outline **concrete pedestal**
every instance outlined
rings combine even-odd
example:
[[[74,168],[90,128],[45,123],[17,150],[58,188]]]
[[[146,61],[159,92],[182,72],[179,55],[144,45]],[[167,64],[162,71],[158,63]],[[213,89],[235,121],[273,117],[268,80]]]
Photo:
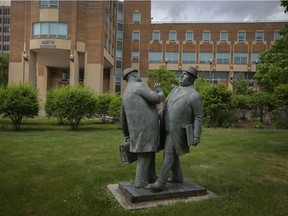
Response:
[[[140,188],[140,189],[134,187],[134,186],[133,182],[121,182],[117,185],[119,189],[127,199],[132,203],[147,201],[156,200],[160,200],[167,199],[184,197],[199,196],[205,195],[207,194],[207,190],[191,181],[185,179],[183,183],[167,183],[165,187],[166,187],[164,191],[160,192],[152,192],[151,190],[147,189]]]

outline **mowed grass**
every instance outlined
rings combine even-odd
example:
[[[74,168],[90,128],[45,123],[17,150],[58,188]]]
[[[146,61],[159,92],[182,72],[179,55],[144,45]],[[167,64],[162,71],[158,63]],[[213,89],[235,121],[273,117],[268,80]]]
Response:
[[[107,185],[134,179],[135,169],[136,164],[124,165],[120,164],[118,146],[123,140],[123,135],[119,124],[104,125],[94,120],[84,120],[77,131],[71,131],[69,126],[58,126],[56,120],[43,117],[38,117],[34,119],[24,120],[19,132],[13,132],[9,120],[0,119],[0,215],[98,215],[182,215],[225,215],[287,215],[288,203],[288,130],[204,129],[200,145],[191,149],[191,153],[180,157],[185,177],[215,193],[218,197],[207,200],[185,203],[180,202],[170,205],[134,211],[129,211],[122,208],[107,190]],[[157,156],[157,170],[161,167],[162,151]]]

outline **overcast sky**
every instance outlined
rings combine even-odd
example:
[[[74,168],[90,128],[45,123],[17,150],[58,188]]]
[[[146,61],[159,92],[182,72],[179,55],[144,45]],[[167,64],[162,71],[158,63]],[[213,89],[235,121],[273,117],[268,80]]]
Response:
[[[152,22],[212,22],[238,22],[269,21],[288,21],[288,13],[284,14],[284,9],[281,5],[280,0],[268,0],[264,1],[256,0],[221,0],[223,1],[215,0],[182,0],[178,1],[174,0],[152,0],[152,9],[151,13],[153,18]]]

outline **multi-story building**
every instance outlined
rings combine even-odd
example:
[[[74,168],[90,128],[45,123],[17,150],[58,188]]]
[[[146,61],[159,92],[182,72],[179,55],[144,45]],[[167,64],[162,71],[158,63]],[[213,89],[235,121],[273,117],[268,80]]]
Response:
[[[38,86],[41,98],[45,98],[48,90],[56,86],[69,84],[72,85],[82,83],[90,87],[100,93],[108,91],[114,92],[114,61],[116,34],[117,2],[111,1],[70,1],[48,0],[17,1],[11,0],[11,27],[9,77],[9,83],[26,81]]]
[[[123,66],[136,68],[140,70],[142,77],[146,77],[147,70],[156,69],[163,66],[172,71],[176,72],[177,77],[185,67],[192,65],[200,71],[200,75],[209,82],[220,82],[229,86],[232,83],[228,81],[236,78],[241,74],[247,79],[252,79],[256,71],[256,65],[259,53],[268,50],[280,36],[278,30],[284,26],[284,22],[274,22],[224,23],[225,22],[214,23],[151,23],[151,6],[150,1],[132,2],[124,2],[124,18],[125,22],[124,37],[124,51]]]
[[[241,74],[248,79],[253,79],[256,69],[256,65],[259,53],[269,49],[280,36],[278,30],[284,26],[285,22],[215,23],[159,23],[151,22],[151,0],[139,1],[125,0],[125,2],[109,1],[70,1],[54,0],[16,1],[12,0],[11,7],[11,37],[9,83],[27,81],[38,86],[43,99],[48,90],[59,85],[68,84],[72,85],[82,83],[100,93],[108,91],[113,92],[123,92],[126,83],[122,83],[121,74],[122,70],[128,67],[138,69],[142,78],[146,80],[148,71],[162,66],[174,72],[178,76],[184,68],[191,65],[197,68],[204,79],[213,82],[220,82],[230,86],[229,80],[234,79]]]
[[[0,53],[3,54],[7,54],[9,53],[10,39],[10,4],[2,4],[4,5],[0,5]]]

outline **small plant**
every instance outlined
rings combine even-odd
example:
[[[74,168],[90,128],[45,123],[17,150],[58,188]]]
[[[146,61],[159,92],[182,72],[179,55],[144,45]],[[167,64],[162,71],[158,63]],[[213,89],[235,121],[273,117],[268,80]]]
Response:
[[[253,126],[257,129],[264,129],[264,124],[260,121],[256,119],[252,119],[251,123],[252,123]]]

